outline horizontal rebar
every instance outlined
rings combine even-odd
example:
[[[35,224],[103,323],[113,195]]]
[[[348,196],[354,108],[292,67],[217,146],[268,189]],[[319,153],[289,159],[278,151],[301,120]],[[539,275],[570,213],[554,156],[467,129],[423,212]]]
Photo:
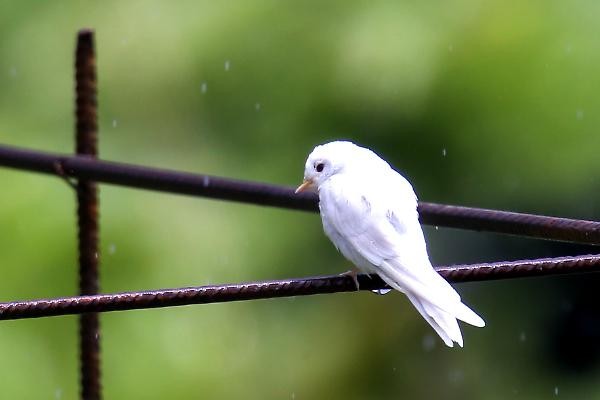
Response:
[[[64,155],[38,151],[19,149],[7,146],[0,146],[0,165],[8,167],[131,187],[256,204],[308,211],[318,212],[318,199],[314,193],[294,194],[294,188],[183,172],[92,159],[85,157]],[[421,222],[432,225],[518,235],[544,239],[600,245],[600,222],[528,214],[421,202],[419,208]]]
[[[236,301],[357,291],[352,277],[344,275],[327,276],[235,284],[207,286],[83,296],[0,303],[0,320],[47,317],[95,312],[103,312],[166,307]],[[463,265],[446,266],[436,268],[441,275],[451,282],[460,282],[494,280],[498,279],[600,271],[600,255],[581,256]],[[388,288],[378,276],[358,275],[360,290],[374,290]]]

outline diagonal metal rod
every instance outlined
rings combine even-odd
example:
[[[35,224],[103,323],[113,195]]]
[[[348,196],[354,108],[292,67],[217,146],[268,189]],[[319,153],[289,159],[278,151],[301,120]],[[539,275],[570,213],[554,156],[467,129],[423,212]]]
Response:
[[[335,275],[329,276],[233,284],[107,294],[0,303],[0,320],[35,318],[97,312],[104,312],[167,307],[197,304],[203,304],[285,297],[357,291],[352,277],[348,276]],[[438,273],[451,282],[485,281],[512,278],[593,272],[600,272],[600,255],[553,258],[437,267]],[[358,275],[360,290],[374,290],[387,287],[378,276]]]
[[[94,159],[97,155],[97,123],[96,64],[94,48],[94,38],[92,30],[83,30],[78,33],[77,41],[75,69],[76,89],[76,151],[78,155],[82,155]],[[95,182],[83,179],[79,179],[76,186],[77,200],[79,259],[79,287],[81,295],[96,295],[99,289],[98,274],[99,251],[98,246],[98,201],[97,186]],[[80,316],[79,325],[81,398],[87,400],[101,400],[100,337],[99,315],[95,313],[85,313]]]
[[[314,212],[318,210],[316,195],[310,193],[294,194],[293,188],[253,182],[134,165],[45,152],[21,149],[0,145],[0,165],[8,167],[56,175],[58,169],[69,177],[150,190],[204,197]],[[419,212],[422,223],[439,226],[518,235],[544,239],[600,245],[600,222],[562,218],[494,210],[419,202]]]

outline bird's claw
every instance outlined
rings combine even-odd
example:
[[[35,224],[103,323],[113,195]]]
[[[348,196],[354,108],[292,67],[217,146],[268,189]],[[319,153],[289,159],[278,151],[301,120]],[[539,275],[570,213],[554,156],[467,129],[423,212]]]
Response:
[[[355,284],[357,292],[358,291],[360,290],[360,287],[358,279],[358,275],[360,271],[356,268],[353,268],[350,270],[340,274],[340,276],[348,276],[352,278]]]

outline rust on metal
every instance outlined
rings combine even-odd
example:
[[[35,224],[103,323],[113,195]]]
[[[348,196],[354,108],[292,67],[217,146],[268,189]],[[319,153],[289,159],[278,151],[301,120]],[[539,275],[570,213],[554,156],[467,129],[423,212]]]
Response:
[[[0,303],[0,320],[47,317],[95,312],[104,312],[167,307],[249,300],[346,292],[356,292],[356,286],[352,277],[341,275],[243,283],[117,293],[113,294],[104,294]],[[600,272],[600,255],[577,256],[463,265],[441,266],[435,269],[450,282],[484,281],[513,278],[594,272]],[[357,275],[361,291],[389,288],[378,276]]]
[[[0,145],[0,164],[9,167],[56,175],[58,170],[68,177],[95,181],[129,187],[254,204],[306,211],[318,212],[318,199],[314,193],[306,193],[294,194],[294,188],[290,187],[218,177],[94,159],[80,156],[68,156],[60,154],[21,149]],[[600,222],[512,212],[479,208],[420,202],[418,209],[422,223],[431,225],[517,235],[543,239],[595,245],[600,245]]]
[[[76,151],[77,155],[95,159],[97,156],[97,101],[96,64],[94,48],[94,36],[92,30],[81,30],[77,38],[76,61]],[[98,196],[96,183],[83,179],[79,179],[76,186],[77,200],[79,259],[79,289],[81,295],[95,295],[99,292],[98,273],[99,254],[98,243]],[[100,342],[100,335],[99,316],[95,313],[82,313],[79,322],[81,399],[101,399]],[[64,174],[64,166],[59,162],[60,166]]]

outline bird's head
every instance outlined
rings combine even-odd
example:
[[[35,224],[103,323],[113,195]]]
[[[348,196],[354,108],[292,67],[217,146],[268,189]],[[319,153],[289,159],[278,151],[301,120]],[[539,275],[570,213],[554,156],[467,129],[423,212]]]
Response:
[[[314,149],[309,155],[305,164],[304,179],[303,183],[296,189],[296,193],[302,192],[311,189],[317,189],[325,182],[333,176],[337,174],[353,171],[359,173],[367,168],[370,164],[382,162],[388,167],[390,166],[370,150],[360,147],[349,141],[336,141],[317,146]]]

